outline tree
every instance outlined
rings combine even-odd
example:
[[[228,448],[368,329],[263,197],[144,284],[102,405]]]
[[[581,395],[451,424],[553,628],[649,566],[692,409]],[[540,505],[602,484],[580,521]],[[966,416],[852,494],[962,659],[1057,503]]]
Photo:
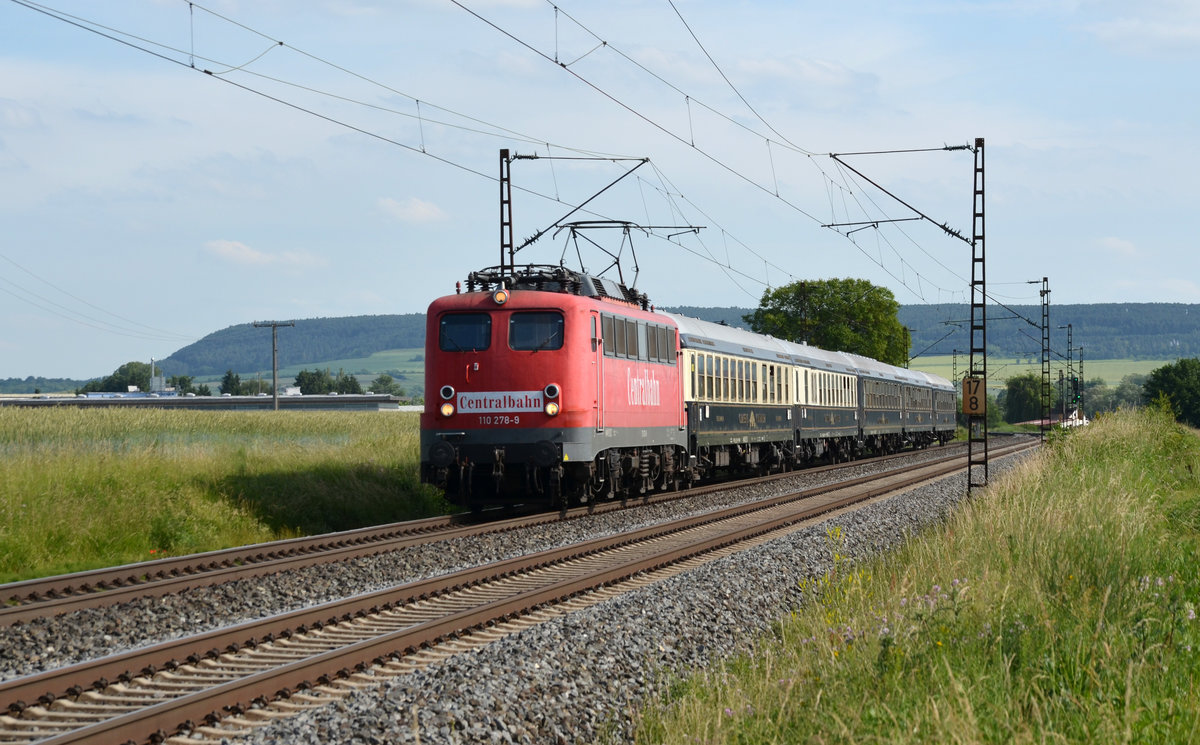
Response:
[[[371,384],[371,390],[376,393],[393,395],[402,398],[405,394],[405,390],[390,374],[382,373]]]
[[[99,381],[90,381],[81,388],[79,392],[127,392],[132,385],[141,391],[148,391],[150,386],[150,365],[144,362],[132,361],[121,366],[111,375]]]
[[[167,385],[176,389],[179,394],[184,395],[197,392],[197,388],[194,384],[194,377],[187,375],[172,375],[167,380]]]
[[[1149,404],[1161,398],[1168,401],[1177,420],[1193,427],[1200,427],[1200,358],[1180,359],[1175,363],[1158,368],[1151,372],[1143,388],[1144,400]]]
[[[1115,410],[1115,389],[1107,385],[1103,379],[1095,378],[1084,382],[1083,404],[1084,412],[1089,418],[1093,418],[1099,413]]]
[[[363,390],[356,377],[345,373],[343,369],[339,369],[335,378],[328,369],[321,371],[309,371],[305,369],[298,374],[295,380],[295,385],[300,388],[302,395],[320,395],[333,393],[344,394],[362,394]]]
[[[320,371],[310,371],[304,368],[297,376],[295,380],[295,386],[299,387],[302,395],[316,395],[327,394],[334,390],[334,381],[328,370]]]
[[[1006,382],[1004,405],[1005,411],[1004,420],[1010,423],[1022,422],[1041,418],[1042,414],[1041,391],[1041,376],[1033,373],[1028,373],[1008,378]]]
[[[354,375],[346,375],[343,370],[339,368],[339,372],[334,380],[334,391],[340,394],[362,394],[363,390],[360,383]]]
[[[239,390],[241,395],[250,395],[267,394],[271,393],[271,382],[260,378],[256,378],[241,383]]]
[[[241,395],[241,385],[240,376],[231,370],[227,370],[218,389],[222,394],[235,395]]]
[[[1114,409],[1122,407],[1135,408],[1143,405],[1143,388],[1149,376],[1140,374],[1130,374],[1123,377],[1115,391],[1113,405]]]
[[[808,343],[826,350],[856,353],[898,366],[906,366],[908,361],[908,332],[898,320],[899,305],[890,290],[860,279],[832,279],[796,282],[764,292],[758,309],[743,318],[754,331],[797,343]]]

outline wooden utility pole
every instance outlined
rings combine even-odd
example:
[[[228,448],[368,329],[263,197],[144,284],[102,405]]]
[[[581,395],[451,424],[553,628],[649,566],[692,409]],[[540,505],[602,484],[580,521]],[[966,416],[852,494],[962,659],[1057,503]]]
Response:
[[[278,393],[278,358],[277,329],[281,326],[295,326],[294,321],[283,322],[273,321],[266,321],[264,322],[254,322],[253,327],[266,327],[268,326],[272,328],[272,380],[273,406],[274,410],[278,410],[279,406]]]

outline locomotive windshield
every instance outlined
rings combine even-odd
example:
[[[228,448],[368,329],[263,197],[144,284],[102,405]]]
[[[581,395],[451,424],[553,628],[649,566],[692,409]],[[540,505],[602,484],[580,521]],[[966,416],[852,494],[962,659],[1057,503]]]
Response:
[[[514,312],[509,320],[509,345],[511,349],[521,351],[554,350],[563,347],[563,336],[564,320],[561,313],[552,311]]]
[[[479,351],[489,349],[491,333],[491,316],[486,313],[458,313],[444,315],[440,321],[439,346],[442,351]]]

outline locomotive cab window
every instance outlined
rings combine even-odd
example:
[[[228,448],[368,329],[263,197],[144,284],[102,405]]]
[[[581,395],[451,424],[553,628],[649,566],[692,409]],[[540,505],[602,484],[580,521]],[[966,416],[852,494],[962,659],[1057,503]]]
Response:
[[[511,315],[509,321],[509,345],[512,350],[522,351],[555,350],[563,347],[564,320],[561,313],[554,311],[532,311],[530,312],[516,312]]]
[[[443,351],[481,351],[489,348],[491,335],[491,315],[486,313],[453,313],[442,316],[439,326],[439,348]]]

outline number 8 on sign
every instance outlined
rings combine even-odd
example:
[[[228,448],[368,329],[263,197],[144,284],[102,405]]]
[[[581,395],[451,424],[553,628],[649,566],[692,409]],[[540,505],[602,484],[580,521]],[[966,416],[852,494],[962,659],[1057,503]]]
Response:
[[[970,416],[983,416],[986,412],[986,398],[984,381],[983,377],[965,377],[962,381],[962,414]]]

